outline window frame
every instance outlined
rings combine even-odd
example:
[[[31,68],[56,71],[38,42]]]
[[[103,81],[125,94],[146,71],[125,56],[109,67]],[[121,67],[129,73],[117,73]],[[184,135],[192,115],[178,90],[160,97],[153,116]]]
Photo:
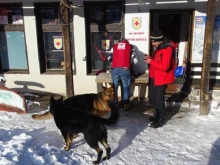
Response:
[[[27,69],[3,69],[2,63],[2,59],[0,57],[0,73],[5,74],[5,73],[10,74],[29,74],[29,66],[27,50],[26,40],[25,36],[24,21],[24,17],[22,3],[0,3],[0,7],[5,7],[9,10],[11,10],[11,8],[17,8],[15,7],[21,8],[21,10],[23,18],[23,23],[21,24],[12,24],[12,16],[11,12],[12,11],[8,12],[8,17],[9,23],[7,24],[0,24],[0,30],[1,32],[12,31],[16,31],[23,32],[24,34],[24,44],[26,55]]]
[[[61,32],[62,34],[62,25],[61,23],[51,24],[43,24],[42,21],[41,12],[41,8],[46,6],[50,5],[50,7],[54,7],[58,9],[59,11],[59,6],[60,6],[59,2],[49,2],[41,3],[35,2],[37,3],[34,3],[35,8],[36,24],[37,35],[38,45],[38,54],[39,59],[40,71],[41,74],[57,74],[57,75],[61,74],[61,75],[65,74],[65,69],[47,69],[46,66],[46,61],[45,57],[46,57],[45,53],[45,49],[44,42],[45,44],[44,37],[44,32]],[[71,60],[73,64],[74,62],[75,64],[75,60],[72,60],[73,59],[75,59],[75,57],[73,57],[74,53],[72,47],[71,51],[72,55]],[[71,22],[70,27],[70,33],[73,33],[73,26]],[[73,74],[75,74],[75,67],[73,70]],[[60,21],[59,20],[57,17],[56,22]],[[64,49],[63,51],[63,57],[64,55]],[[71,35],[70,40],[72,36],[73,38],[73,35]]]
[[[102,32],[103,29],[103,31],[116,32],[121,32],[121,37],[124,37],[124,21],[125,5],[124,7],[125,2],[124,0],[122,1],[106,1],[100,2],[102,1],[90,2],[84,2],[84,6],[85,8],[84,12],[85,16],[86,36],[86,63],[87,75],[95,75],[97,71],[92,69],[92,60],[91,43],[91,38],[90,36],[92,32]],[[122,15],[121,22],[119,23],[103,24],[99,25],[97,24],[91,24],[90,21],[90,17],[89,8],[91,8],[94,6],[99,6],[104,8],[112,6],[115,6],[121,6],[122,8]]]

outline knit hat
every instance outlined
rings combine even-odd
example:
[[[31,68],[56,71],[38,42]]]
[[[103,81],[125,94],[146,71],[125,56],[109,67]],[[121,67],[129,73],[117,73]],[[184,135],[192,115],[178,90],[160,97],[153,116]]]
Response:
[[[161,31],[159,30],[154,30],[156,31],[152,31],[150,37],[151,42],[159,42],[164,40],[164,37]]]

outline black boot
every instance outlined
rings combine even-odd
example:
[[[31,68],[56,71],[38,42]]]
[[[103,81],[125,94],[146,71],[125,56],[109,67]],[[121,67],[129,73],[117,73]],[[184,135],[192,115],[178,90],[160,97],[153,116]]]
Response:
[[[149,126],[150,127],[154,128],[158,128],[163,126],[163,122],[160,118],[160,120],[156,120],[150,123]]]
[[[151,116],[147,119],[151,122],[154,122],[155,121],[155,117]]]

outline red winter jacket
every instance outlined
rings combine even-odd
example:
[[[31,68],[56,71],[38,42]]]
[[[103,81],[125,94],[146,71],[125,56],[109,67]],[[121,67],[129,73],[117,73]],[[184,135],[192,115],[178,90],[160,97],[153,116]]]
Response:
[[[149,71],[149,77],[154,79],[155,86],[163,85],[173,83],[175,79],[174,76],[175,59],[173,54],[174,48],[175,45],[171,42],[170,43],[174,46],[163,46],[159,45],[157,49],[155,51],[154,56],[151,57],[151,59]],[[163,44],[165,43],[160,43]]]
[[[130,68],[131,58],[131,47],[130,43],[126,40],[124,40],[120,41],[117,45],[116,43],[113,47],[113,53],[112,68],[118,68],[125,67]]]

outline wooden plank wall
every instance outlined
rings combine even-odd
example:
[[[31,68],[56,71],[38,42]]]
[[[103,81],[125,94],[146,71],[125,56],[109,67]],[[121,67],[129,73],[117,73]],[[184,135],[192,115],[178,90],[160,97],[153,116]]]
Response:
[[[191,69],[190,73],[191,83],[194,84],[200,84],[201,79],[202,63],[192,63],[191,65]],[[212,86],[216,86],[220,85],[220,63],[213,63],[211,64],[210,79],[210,85]]]

